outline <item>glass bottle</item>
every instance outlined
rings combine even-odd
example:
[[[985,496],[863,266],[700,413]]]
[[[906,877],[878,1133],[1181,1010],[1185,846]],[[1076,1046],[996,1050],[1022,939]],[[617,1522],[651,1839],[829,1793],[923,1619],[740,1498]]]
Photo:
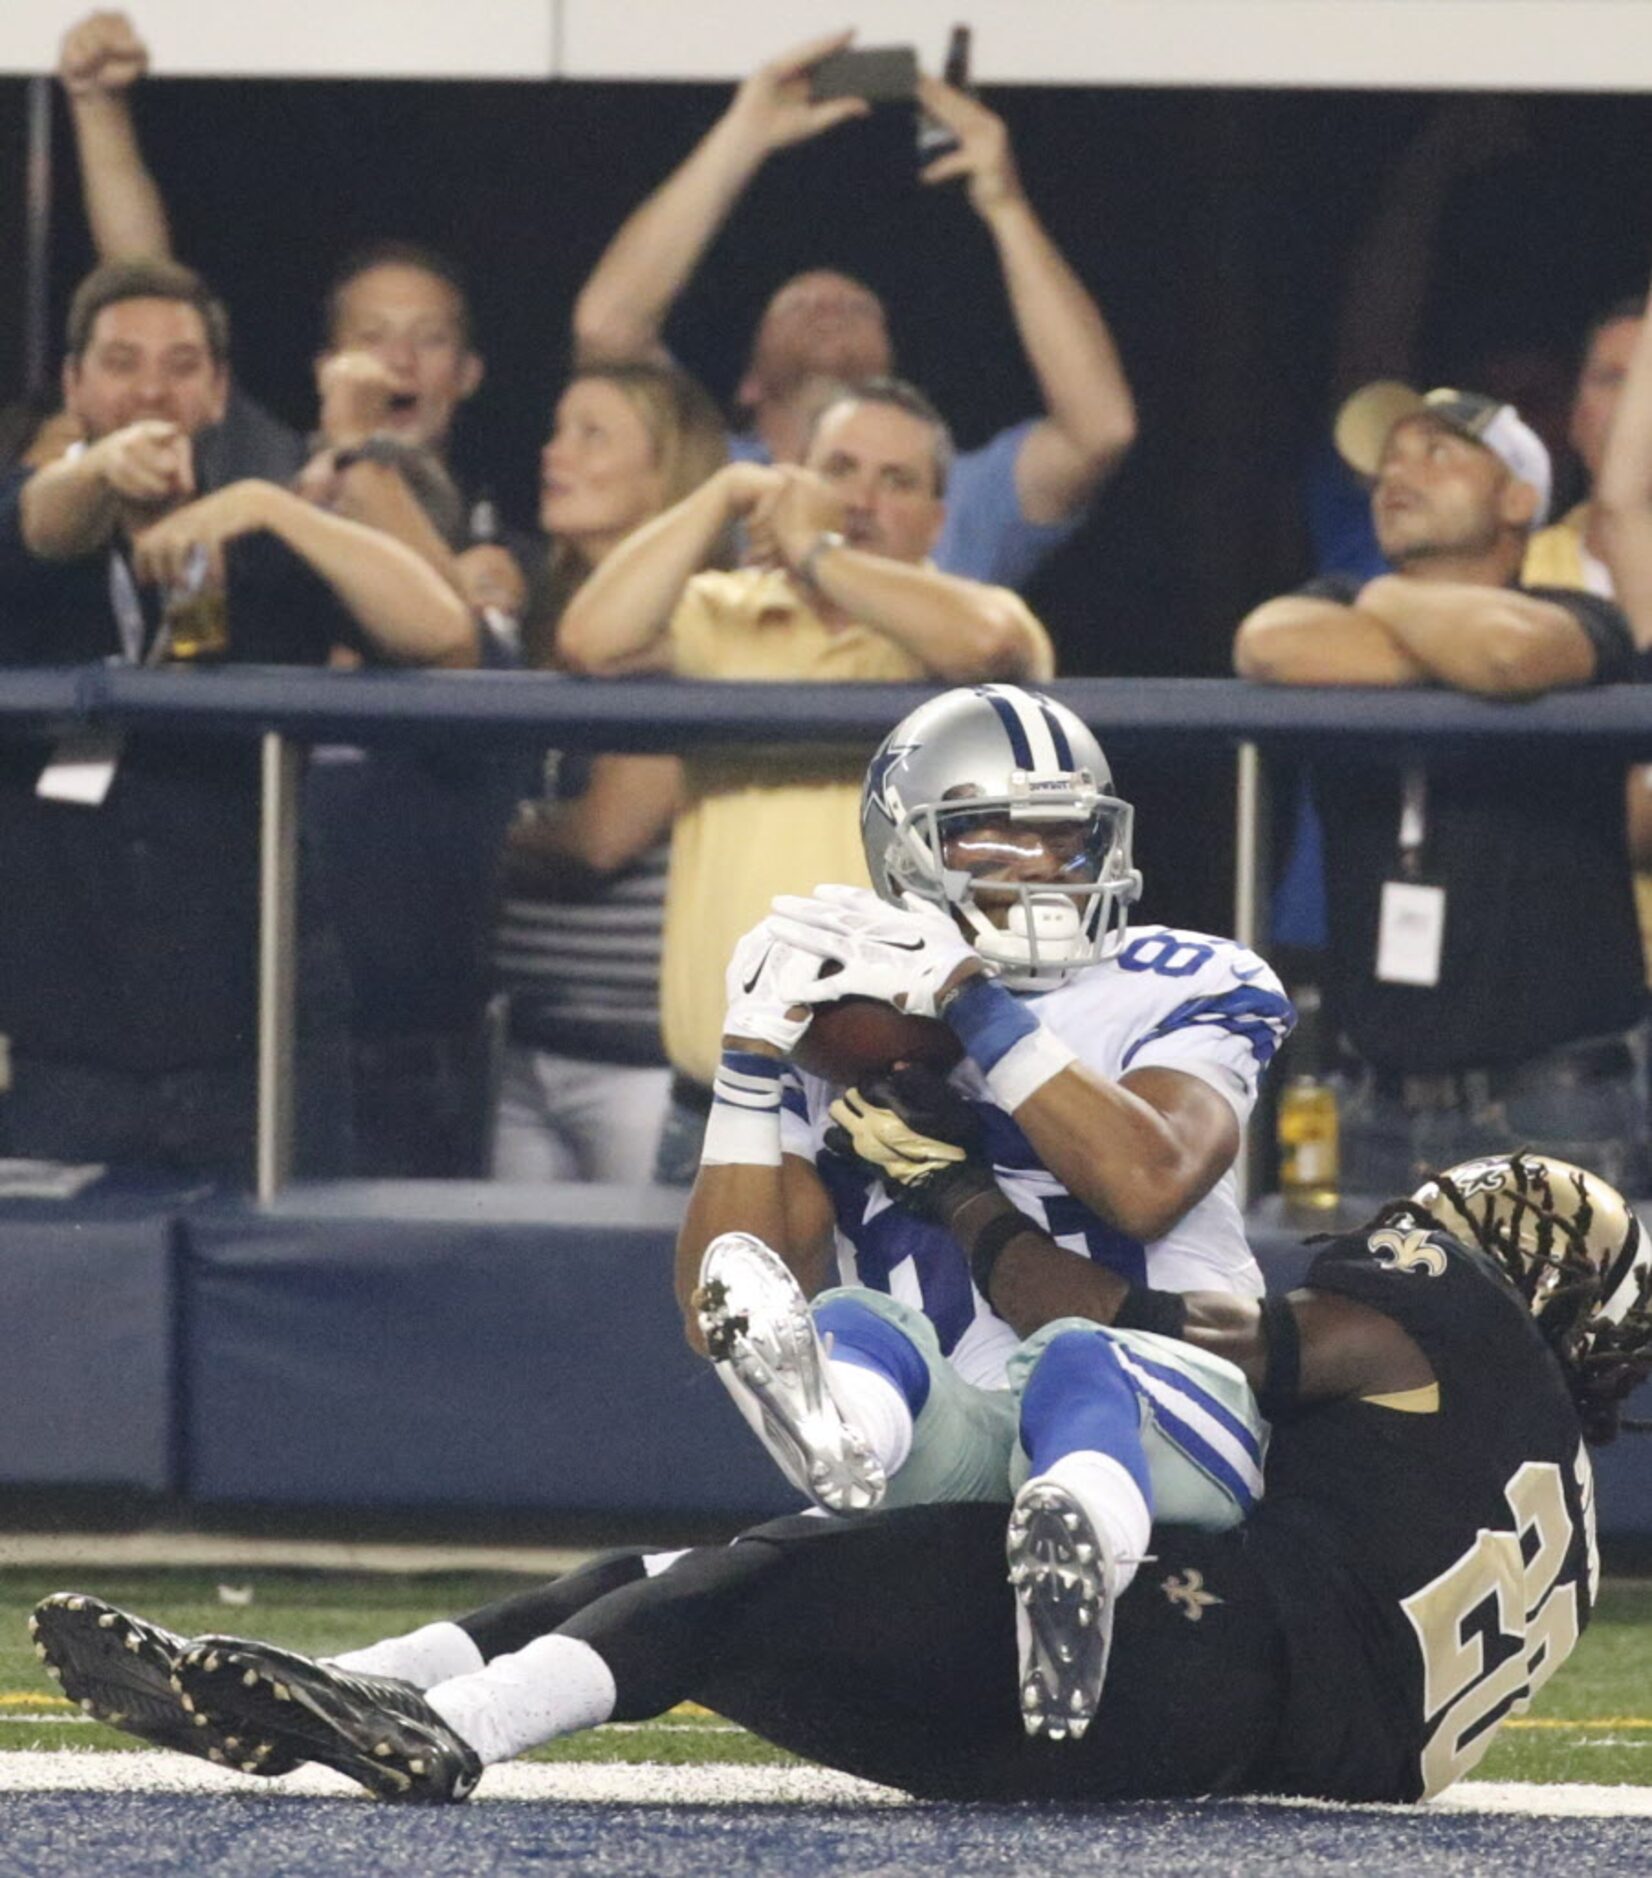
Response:
[[[1320,991],[1310,984],[1293,993],[1300,1021],[1289,1046],[1290,1074],[1279,1097],[1276,1119],[1280,1190],[1290,1212],[1312,1216],[1334,1211],[1339,1199],[1339,1134],[1336,1090],[1325,1076],[1326,1061]]]

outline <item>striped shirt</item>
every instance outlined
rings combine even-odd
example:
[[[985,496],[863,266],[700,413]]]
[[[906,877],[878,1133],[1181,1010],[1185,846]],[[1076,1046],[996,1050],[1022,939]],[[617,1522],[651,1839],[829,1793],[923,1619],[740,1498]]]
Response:
[[[663,1064],[659,1007],[661,937],[669,845],[664,838],[629,865],[577,895],[541,896],[515,889],[503,897],[494,936],[493,961],[495,983],[510,994],[510,1037],[517,1043],[583,1060],[635,1066]]]

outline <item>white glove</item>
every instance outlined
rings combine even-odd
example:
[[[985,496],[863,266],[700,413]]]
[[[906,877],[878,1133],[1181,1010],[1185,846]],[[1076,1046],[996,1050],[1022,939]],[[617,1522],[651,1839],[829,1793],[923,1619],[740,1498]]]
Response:
[[[809,897],[777,896],[768,925],[779,940],[842,967],[808,986],[805,1001],[817,1003],[847,996],[870,996],[916,1016],[935,1017],[937,999],[948,980],[961,964],[984,970],[978,954],[946,914],[911,894],[904,894],[901,907],[892,906],[864,888],[826,885]]]
[[[765,919],[743,937],[736,946],[725,975],[726,1008],[723,1035],[763,1040],[787,1054],[798,1043],[813,1017],[806,1008],[799,1017],[791,1014],[798,1006],[806,1006],[815,987],[820,959],[787,943],[775,932],[773,919]]]

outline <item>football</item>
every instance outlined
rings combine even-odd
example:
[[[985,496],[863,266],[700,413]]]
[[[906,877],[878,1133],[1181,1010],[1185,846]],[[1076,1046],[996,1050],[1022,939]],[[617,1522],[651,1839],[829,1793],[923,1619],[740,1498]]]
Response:
[[[812,1022],[790,1055],[801,1069],[838,1087],[848,1087],[898,1061],[919,1062],[943,1074],[952,1069],[962,1056],[962,1046],[950,1027],[936,1019],[908,1015],[879,1000],[858,996],[848,996],[816,1007]]]

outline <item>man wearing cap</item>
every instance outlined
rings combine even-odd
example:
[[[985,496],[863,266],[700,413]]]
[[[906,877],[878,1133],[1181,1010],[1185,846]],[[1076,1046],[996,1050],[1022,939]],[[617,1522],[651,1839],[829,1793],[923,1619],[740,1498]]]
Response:
[[[1431,1166],[1532,1144],[1598,1168],[1618,1186],[1644,1192],[1646,1111],[1625,1034],[1641,1015],[1644,993],[1624,842],[1621,761],[1575,752],[1539,765],[1508,745],[1488,754],[1408,765],[1350,756],[1315,771],[1326,826],[1332,999],[1354,1059],[1342,1106],[1342,1183],[1356,1192],[1399,1190]],[[1357,391],[1337,417],[1337,449],[1373,482],[1373,522],[1392,572],[1370,581],[1334,576],[1260,605],[1239,627],[1234,659],[1240,675],[1272,683],[1384,686],[1446,685],[1488,697],[1515,698],[1629,676],[1633,645],[1622,613],[1590,592],[1520,585],[1528,534],[1546,518],[1551,478],[1547,449],[1511,406],[1449,388],[1423,394],[1386,380]]]

